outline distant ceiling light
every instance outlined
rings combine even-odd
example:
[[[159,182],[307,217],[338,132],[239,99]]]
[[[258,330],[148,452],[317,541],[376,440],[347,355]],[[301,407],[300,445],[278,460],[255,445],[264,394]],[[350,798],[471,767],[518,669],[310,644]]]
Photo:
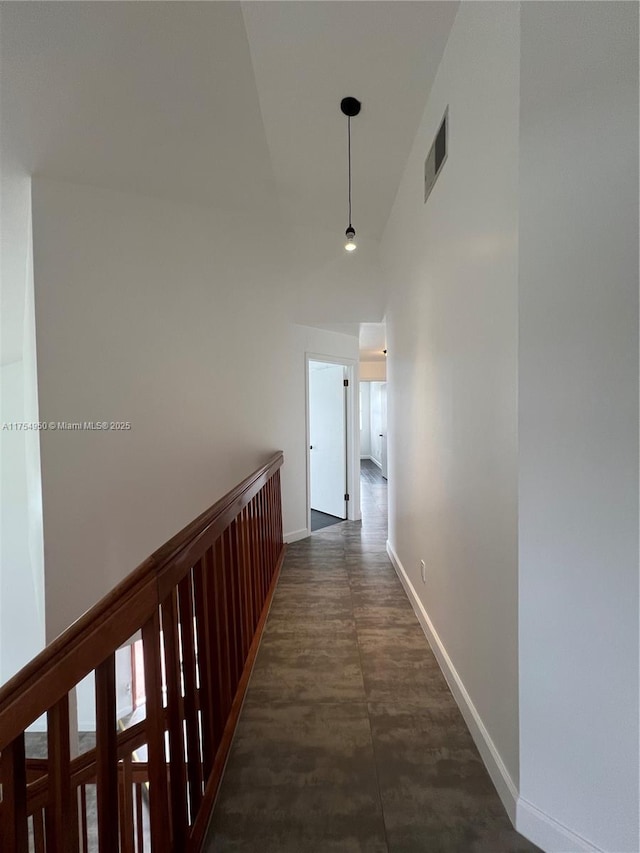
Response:
[[[355,234],[355,230],[352,225],[351,221],[352,215],[351,156],[351,118],[359,114],[361,107],[361,103],[356,98],[350,97],[345,97],[341,102],[340,106],[343,113],[348,119],[348,207],[349,223],[345,233],[346,240],[345,245],[345,251],[352,252],[356,249]]]

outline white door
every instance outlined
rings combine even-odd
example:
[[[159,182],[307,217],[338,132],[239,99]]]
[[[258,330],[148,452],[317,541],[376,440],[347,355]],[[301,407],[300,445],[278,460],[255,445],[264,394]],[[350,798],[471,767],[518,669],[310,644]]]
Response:
[[[383,436],[382,423],[382,383],[376,381],[370,383],[370,401],[371,459],[382,469],[382,440]]]
[[[345,368],[340,365],[309,361],[309,418],[310,440],[310,508],[341,518],[346,518],[346,461]]]

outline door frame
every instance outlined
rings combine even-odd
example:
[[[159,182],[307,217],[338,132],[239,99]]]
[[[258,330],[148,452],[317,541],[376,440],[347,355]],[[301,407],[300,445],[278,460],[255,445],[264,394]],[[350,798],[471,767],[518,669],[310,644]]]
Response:
[[[347,490],[350,498],[347,504],[347,520],[354,521],[360,520],[360,474],[359,469],[360,441],[358,416],[359,398],[356,392],[358,385],[358,363],[355,359],[343,358],[313,352],[305,352],[305,429],[306,487],[306,522],[308,535],[311,535],[310,479],[310,429],[309,406],[309,362],[314,361],[340,365],[346,368],[346,376],[349,382],[346,398],[346,451],[347,473]]]

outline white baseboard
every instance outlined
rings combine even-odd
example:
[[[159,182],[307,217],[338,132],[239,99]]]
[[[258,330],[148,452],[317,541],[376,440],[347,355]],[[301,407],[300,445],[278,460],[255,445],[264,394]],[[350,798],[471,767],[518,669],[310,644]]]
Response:
[[[518,797],[518,791],[503,761],[449,656],[396,553],[388,540],[387,552],[399,578],[403,585],[427,639],[463,716],[503,804],[514,826],[516,822],[516,804]]]
[[[516,828],[519,832],[548,853],[603,853],[602,849],[593,845],[580,836],[521,797],[517,799],[516,816]]]
[[[310,536],[312,534],[308,528],[304,528],[289,533],[285,533],[283,537],[283,541],[287,544],[289,544]]]

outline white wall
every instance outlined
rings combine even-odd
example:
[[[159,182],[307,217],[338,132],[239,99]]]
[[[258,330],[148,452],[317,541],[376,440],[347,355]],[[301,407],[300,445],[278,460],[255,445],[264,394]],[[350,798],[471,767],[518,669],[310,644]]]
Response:
[[[38,433],[32,431],[3,430],[0,434],[2,477],[0,601],[0,683],[4,683],[43,648],[44,642],[45,613],[44,606],[44,586],[41,532],[32,528],[30,522],[40,506],[39,481],[38,472],[32,472],[30,464],[34,443],[38,442]],[[28,389],[25,361],[21,360],[2,367],[0,375],[2,399],[0,420],[1,424],[29,422],[35,417],[24,392]]]
[[[583,849],[575,835],[601,850],[634,853],[640,849],[638,810],[638,7],[635,3],[523,3],[522,9],[520,180],[520,360],[519,364],[520,514],[520,669],[522,826],[536,831],[532,837],[549,850]]]
[[[497,4],[462,4],[385,234],[382,253],[390,289],[387,313],[389,395],[390,547],[507,808],[521,831],[546,850],[638,851],[638,451],[638,10],[636,4],[521,4]],[[422,164],[447,104],[449,108],[449,157],[426,206],[422,202]],[[427,561],[427,586],[419,580],[418,559]]]
[[[243,478],[276,449],[284,449],[283,506],[285,533],[306,529],[305,352],[358,360],[358,338],[289,323],[286,304],[277,298],[286,269],[286,236],[279,227],[199,208],[98,189],[38,179],[34,181],[34,244],[40,404],[43,421],[131,421],[130,432],[48,432],[41,434],[46,564],[47,637],[51,639],[164,541]]]
[[[386,381],[386,361],[360,361],[360,375],[362,381]]]
[[[504,762],[501,792],[513,805],[518,778],[517,573],[517,272],[519,56],[519,10],[516,3],[470,3],[461,5],[401,183],[381,249],[389,288],[387,315],[389,414],[389,539],[495,750],[493,772]],[[448,104],[449,108],[449,151],[447,160],[426,205],[423,201],[423,163]],[[420,580],[419,559],[426,560],[427,584]]]
[[[1,499],[0,522],[0,685],[7,680],[43,647],[45,631],[43,550],[42,539],[42,507],[40,477],[39,433],[34,430],[13,430],[9,425],[38,422],[31,229],[30,181],[2,157],[1,244],[2,256],[0,265],[2,316],[0,387],[0,463]]]

